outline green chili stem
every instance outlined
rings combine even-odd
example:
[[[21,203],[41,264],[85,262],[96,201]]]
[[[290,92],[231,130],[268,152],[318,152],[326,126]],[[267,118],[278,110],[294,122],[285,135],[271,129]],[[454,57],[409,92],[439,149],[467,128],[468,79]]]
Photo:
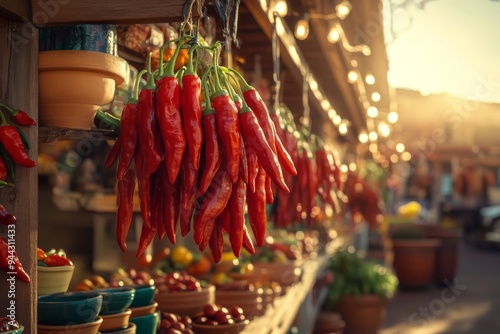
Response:
[[[174,71],[176,60],[181,49],[185,42],[184,43],[184,39],[183,39],[179,41],[172,57],[167,64],[165,71],[165,76],[174,76]]]
[[[213,70],[213,66],[211,65],[210,65],[205,72],[202,78],[201,84],[205,93],[206,107],[204,108],[209,108],[211,111],[212,109],[210,99],[210,93],[208,79],[209,72]]]
[[[0,122],[1,120],[0,126],[7,125],[8,125],[8,124],[4,115],[1,111],[0,114]]]
[[[134,90],[134,94],[132,98],[133,101],[138,101],[139,90],[140,82],[141,79],[144,74],[147,73],[147,70],[143,70],[139,72],[135,80]]]
[[[218,67],[219,50],[221,45],[220,42],[217,41],[214,45],[215,50],[214,53],[213,62],[215,78],[215,87],[217,92],[223,91],[219,77],[218,72]]]

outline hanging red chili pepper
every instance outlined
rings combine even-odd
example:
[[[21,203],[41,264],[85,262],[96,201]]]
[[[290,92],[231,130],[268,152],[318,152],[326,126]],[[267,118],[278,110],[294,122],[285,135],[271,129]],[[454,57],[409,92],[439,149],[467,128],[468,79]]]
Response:
[[[255,185],[255,192],[253,193],[247,189],[247,207],[250,225],[254,235],[256,242],[257,246],[262,246],[264,242],[266,229],[266,205],[265,182],[266,175],[262,167],[260,167],[256,178]]]
[[[203,113],[202,123],[204,139],[204,146],[203,150],[204,160],[204,168],[202,169],[200,181],[198,189],[200,195],[204,194],[208,188],[222,161],[222,149],[220,141],[216,131],[215,116],[214,111],[211,107],[207,96],[206,94],[207,100]]]
[[[144,154],[140,149],[135,156],[135,163],[134,165],[138,183],[139,201],[140,202],[141,216],[144,224],[147,228],[151,228],[151,222],[150,217],[151,207],[150,194],[151,182],[150,177],[145,177],[141,165],[142,167],[144,159],[143,154]]]
[[[118,158],[119,155],[121,151],[121,141],[119,137],[118,137],[112,147],[106,159],[104,166],[105,170],[107,170],[112,167],[115,162]]]
[[[0,127],[0,142],[5,148],[16,164],[27,168],[31,168],[36,166],[35,161],[31,160],[28,156],[18,130],[14,126],[8,125],[4,116],[0,111],[0,118],[1,122]]]
[[[160,78],[157,83],[156,104],[156,114],[159,124],[165,150],[168,169],[168,177],[171,184],[175,183],[180,170],[183,157],[186,146],[186,136],[183,130],[183,121],[181,115],[181,88],[174,74],[174,67],[177,57],[182,46],[182,41],[177,47],[171,60],[167,65],[165,73],[163,73],[163,51],[164,47],[161,48],[159,74]]]
[[[2,238],[0,236],[0,267],[9,275],[14,275],[16,279],[18,279],[26,283],[30,283],[30,277],[25,271],[21,263],[20,262],[16,252],[10,248],[9,244]]]
[[[224,241],[223,228],[221,222],[216,219],[215,224],[210,240],[209,239],[209,244],[214,262],[217,263],[221,261],[223,251]]]
[[[27,113],[19,109],[14,109],[9,107],[9,106],[0,103],[0,107],[2,107],[7,110],[17,124],[24,126],[34,126],[37,124],[35,120],[30,117]]]
[[[189,59],[187,68],[182,77],[182,82],[181,103],[184,131],[186,136],[189,153],[189,161],[194,165],[195,170],[199,170],[200,159],[203,137],[203,131],[201,123],[202,117],[202,107],[199,99],[201,94],[201,80],[194,70],[193,63],[194,52],[198,46],[194,44],[189,51]]]
[[[159,167],[162,172],[160,180],[161,184],[163,219],[163,224],[168,238],[172,244],[176,244],[176,230],[180,213],[180,177],[177,178],[173,184],[170,184],[168,177],[169,168],[164,160]]]
[[[155,112],[156,108],[155,92],[156,90],[153,73],[151,71],[151,52],[148,58],[148,84],[139,92],[137,118],[137,130],[139,141],[139,150],[141,151],[143,156],[142,163],[143,174],[145,178],[149,177],[153,172],[157,170],[162,159],[159,149],[155,140],[159,134],[159,130]]]
[[[285,184],[281,168],[278,160],[276,156],[272,151],[256,118],[252,111],[244,104],[244,105],[240,111],[239,116],[243,138],[246,144],[254,148],[259,160],[259,162],[271,179],[282,191],[289,192],[287,185]]]
[[[229,238],[233,252],[236,257],[240,257],[240,252],[243,242],[244,231],[245,217],[244,217],[246,193],[247,186],[240,177],[237,182],[233,186],[232,192],[228,202],[228,204],[230,215],[230,225]]]
[[[221,214],[228,203],[231,193],[233,187],[228,174],[224,168],[220,168],[214,177],[210,186],[205,194],[199,198],[199,206],[200,208],[194,220],[194,242],[199,245],[202,240],[204,227],[205,223],[214,219]]]
[[[128,169],[123,179],[117,181],[117,211],[116,234],[118,243],[122,251],[125,252],[127,248],[126,244],[126,240],[133,217],[133,200],[136,182],[134,172],[132,169]]]
[[[216,51],[214,58],[214,69],[215,85],[216,91],[212,94],[211,99],[212,105],[215,110],[215,116],[217,128],[217,132],[224,148],[224,153],[226,160],[226,170],[230,177],[232,183],[236,183],[238,179],[239,167],[241,155],[241,151],[240,147],[241,143],[240,130],[237,107],[231,99],[227,90],[223,90],[220,81],[217,66],[218,51]],[[216,47],[220,46],[220,43],[216,43]]]

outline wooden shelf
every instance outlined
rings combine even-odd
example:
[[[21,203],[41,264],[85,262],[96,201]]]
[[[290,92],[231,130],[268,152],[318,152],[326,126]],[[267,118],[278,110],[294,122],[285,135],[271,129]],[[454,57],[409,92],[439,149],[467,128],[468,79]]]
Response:
[[[136,23],[151,23],[174,22],[181,22],[185,0],[147,0],[143,1],[131,0],[75,0],[55,1],[51,2],[52,6],[45,0],[31,0],[32,8],[32,22],[38,27],[42,27],[58,25],[69,25],[81,23],[129,24]],[[200,14],[196,6],[193,6],[193,17],[196,17]]]
[[[326,254],[321,256],[316,259],[304,261],[301,267],[303,273],[300,281],[289,288],[284,296],[277,298],[273,307],[266,311],[264,315],[251,321],[240,334],[248,334],[256,333],[267,334],[283,334],[288,333],[299,314],[300,320],[297,326],[300,327],[299,333],[312,333],[316,317],[323,302],[326,297],[326,290],[320,289],[318,297],[313,301],[313,289],[318,277],[322,275],[328,264],[329,258],[333,252],[341,247],[345,243],[344,239],[339,237],[328,245]],[[302,311],[307,310],[307,315]]]
[[[116,133],[111,130],[101,129],[83,130],[79,130],[63,128],[41,126],[39,127],[38,142],[41,143],[52,143],[58,140],[72,140],[76,141],[85,140],[92,140],[92,141],[105,139],[103,140],[116,140]]]

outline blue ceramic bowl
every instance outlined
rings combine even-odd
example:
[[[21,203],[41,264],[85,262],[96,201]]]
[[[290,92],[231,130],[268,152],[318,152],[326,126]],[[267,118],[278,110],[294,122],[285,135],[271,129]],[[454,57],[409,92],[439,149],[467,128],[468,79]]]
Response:
[[[129,308],[135,296],[135,289],[131,287],[117,287],[119,288],[99,289],[94,291],[101,295],[103,299],[102,301],[102,305],[99,315],[107,315],[119,313],[123,312]]]
[[[153,285],[140,285],[134,287],[135,289],[135,296],[130,308],[142,307],[144,306],[151,305],[153,302],[155,294],[156,287]]]
[[[154,313],[154,314],[145,315],[140,317],[130,318],[130,322],[135,324],[136,326],[136,333],[145,334],[156,334],[158,324],[158,320],[159,318],[158,313]]]
[[[97,292],[73,292],[59,293],[42,296],[38,298],[38,324],[45,325],[57,325],[80,324],[95,321],[100,311],[102,303],[102,296]]]

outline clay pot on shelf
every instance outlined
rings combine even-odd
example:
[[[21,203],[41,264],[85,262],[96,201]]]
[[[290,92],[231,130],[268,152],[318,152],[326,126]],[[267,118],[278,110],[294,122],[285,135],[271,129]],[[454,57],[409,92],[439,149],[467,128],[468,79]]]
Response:
[[[362,295],[357,297],[351,296],[344,297],[337,303],[337,309],[345,323],[344,334],[377,334],[385,317],[386,309],[386,301],[375,295]]]
[[[346,324],[338,312],[322,310],[317,316],[313,333],[316,334],[342,334]]]
[[[412,289],[427,288],[433,279],[435,270],[437,250],[441,242],[437,239],[424,239],[393,239],[394,262],[393,263],[394,270],[399,280],[400,287]]]
[[[103,105],[110,103],[114,96],[116,86],[122,84],[129,72],[127,62],[121,58],[101,52],[73,50],[59,50],[39,52],[39,120],[41,125],[67,128],[88,130],[92,127],[96,111]]]

